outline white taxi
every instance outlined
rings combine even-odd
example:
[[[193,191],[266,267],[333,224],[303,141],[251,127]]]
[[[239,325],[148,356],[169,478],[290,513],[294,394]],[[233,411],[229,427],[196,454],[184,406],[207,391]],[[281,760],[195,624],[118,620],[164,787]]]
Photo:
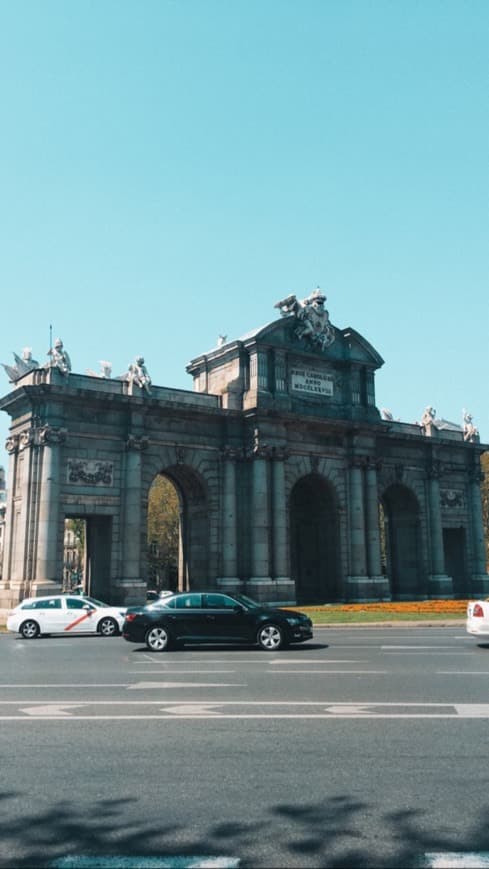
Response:
[[[469,634],[489,643],[489,599],[485,600],[478,600],[468,601],[466,617],[466,629]]]
[[[124,620],[126,608],[111,606],[88,596],[64,594],[26,599],[9,612],[6,625],[7,630],[18,633],[25,639],[34,639],[40,635],[59,634],[97,634],[108,637],[120,634]]]

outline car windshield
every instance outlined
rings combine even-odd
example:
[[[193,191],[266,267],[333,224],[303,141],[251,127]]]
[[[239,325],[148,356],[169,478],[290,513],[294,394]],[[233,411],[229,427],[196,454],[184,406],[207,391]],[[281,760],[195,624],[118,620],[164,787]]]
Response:
[[[87,601],[96,606],[103,607],[109,607],[110,605],[106,603],[100,601],[92,597],[85,595],[83,595],[83,599]]]
[[[173,595],[169,595],[162,598],[158,598],[149,602],[146,606],[150,609],[155,609],[164,608],[168,607],[173,608],[175,607],[175,599]],[[173,601],[173,603],[169,602]]]
[[[266,604],[259,603],[254,600],[246,595],[240,594],[232,595],[233,599],[242,604],[249,609],[255,609],[259,608],[260,609],[266,606]]]

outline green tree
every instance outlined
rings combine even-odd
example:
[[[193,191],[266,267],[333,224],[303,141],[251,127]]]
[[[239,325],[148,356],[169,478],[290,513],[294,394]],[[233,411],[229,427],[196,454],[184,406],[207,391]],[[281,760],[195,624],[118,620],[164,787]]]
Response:
[[[160,475],[155,478],[149,492],[148,503],[147,543],[148,547],[148,580],[151,586],[158,588],[175,588],[177,583],[180,519],[179,498],[175,487],[169,479]]]

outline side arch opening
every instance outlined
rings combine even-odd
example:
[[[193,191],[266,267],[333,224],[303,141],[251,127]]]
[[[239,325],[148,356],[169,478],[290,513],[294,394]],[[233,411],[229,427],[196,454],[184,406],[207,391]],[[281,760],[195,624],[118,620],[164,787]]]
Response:
[[[340,555],[337,498],[334,488],[325,480],[318,475],[310,474],[297,482],[293,487],[290,498],[290,519],[291,573],[296,585],[296,595],[298,603],[319,603],[336,600],[339,593],[339,559]]]
[[[392,599],[407,600],[417,597],[422,593],[421,584],[422,571],[421,566],[420,526],[419,505],[415,495],[410,489],[400,484],[393,484],[386,491],[381,499],[383,522],[383,532],[382,537],[385,547],[386,572],[390,579]]]

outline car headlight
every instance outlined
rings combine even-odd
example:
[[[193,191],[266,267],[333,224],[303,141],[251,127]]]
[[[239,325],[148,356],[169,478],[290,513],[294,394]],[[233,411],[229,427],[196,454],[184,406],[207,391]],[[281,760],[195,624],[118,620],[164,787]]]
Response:
[[[296,617],[292,616],[288,616],[287,615],[286,620],[289,625],[298,625],[300,620]]]

